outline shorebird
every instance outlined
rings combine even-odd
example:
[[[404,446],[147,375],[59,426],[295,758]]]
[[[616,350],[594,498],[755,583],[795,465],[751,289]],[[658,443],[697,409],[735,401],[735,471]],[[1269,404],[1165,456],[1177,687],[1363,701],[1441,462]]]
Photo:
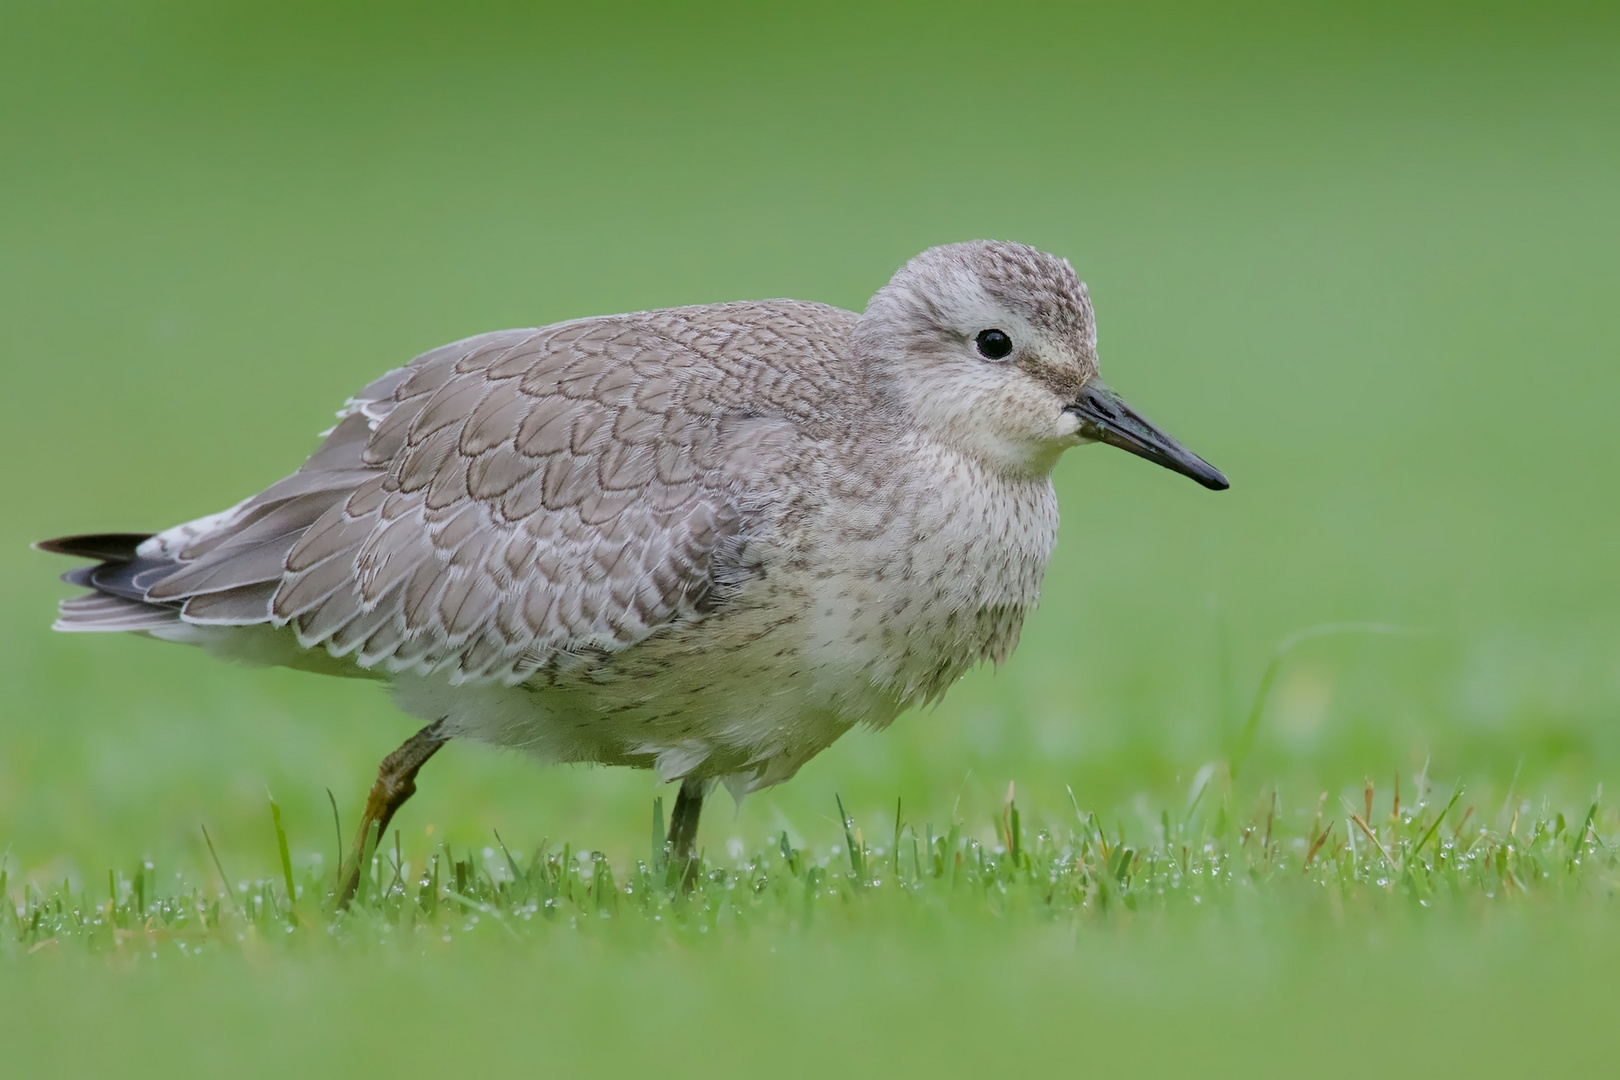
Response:
[[[224,658],[385,680],[401,709],[429,723],[383,761],[367,802],[339,901],[352,894],[365,848],[386,830],[426,761],[452,737],[523,749],[545,760],[637,766],[681,784],[667,834],[672,856],[692,866],[702,800],[717,780],[741,794],[782,782],[858,722],[883,728],[906,708],[936,700],[973,665],[1007,658],[1038,595],[1059,522],[1051,471],[1065,449],[1093,441],[1117,446],[1218,490],[1229,486],[1220,473],[1134,411],[1098,379],[1095,322],[1087,290],[1067,261],[1018,243],[978,241],[931,248],[905,264],[860,313],[790,299],[722,303],[589,318],[475,336],[431,350],[374,381],[347,402],[316,452],[294,473],[228,510],[156,533],[83,535],[41,542],[40,549],[97,560],[64,578],[93,592],[61,602],[58,631],[124,631],[200,646]]]

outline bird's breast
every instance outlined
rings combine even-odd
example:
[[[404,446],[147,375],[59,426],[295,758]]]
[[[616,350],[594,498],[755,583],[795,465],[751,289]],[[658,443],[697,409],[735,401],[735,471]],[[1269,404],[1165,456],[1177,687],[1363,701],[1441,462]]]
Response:
[[[825,670],[894,703],[883,723],[901,708],[935,699],[960,675],[982,660],[1003,661],[1015,646],[1024,617],[1038,602],[1041,581],[1056,538],[1057,506],[1049,479],[1019,480],[991,473],[953,454],[916,444],[888,469],[866,474],[880,478],[862,491],[832,486],[807,583],[811,602],[805,628],[807,649]]]

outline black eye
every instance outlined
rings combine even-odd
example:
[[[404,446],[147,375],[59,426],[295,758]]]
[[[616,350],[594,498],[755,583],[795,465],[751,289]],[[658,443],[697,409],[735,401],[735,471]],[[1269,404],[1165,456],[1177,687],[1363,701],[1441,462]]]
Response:
[[[998,329],[988,329],[980,332],[976,338],[976,343],[979,353],[987,359],[998,360],[1004,358],[1009,355],[1013,347],[1010,337],[1004,332]]]

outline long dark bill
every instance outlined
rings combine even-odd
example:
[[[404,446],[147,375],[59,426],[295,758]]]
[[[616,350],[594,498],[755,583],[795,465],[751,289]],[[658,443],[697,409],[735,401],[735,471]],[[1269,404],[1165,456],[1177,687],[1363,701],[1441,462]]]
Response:
[[[1136,412],[1110,389],[1094,378],[1083,389],[1075,402],[1067,408],[1081,419],[1079,432],[1083,437],[1118,447],[1190,478],[1211,490],[1225,490],[1230,486],[1223,474]]]

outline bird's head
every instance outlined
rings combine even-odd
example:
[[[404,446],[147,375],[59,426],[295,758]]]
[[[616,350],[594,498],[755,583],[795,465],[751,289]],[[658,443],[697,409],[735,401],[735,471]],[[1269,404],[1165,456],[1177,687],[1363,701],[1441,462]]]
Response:
[[[1229,484],[1214,468],[1132,410],[1098,379],[1095,321],[1087,289],[1066,261],[1025,245],[993,241],[974,241],[931,248],[911,260],[873,297],[857,325],[855,345],[879,386],[912,423],[922,426],[943,441],[997,469],[1040,476],[1049,472],[1064,449],[1096,440],[1120,447],[1220,491]]]

